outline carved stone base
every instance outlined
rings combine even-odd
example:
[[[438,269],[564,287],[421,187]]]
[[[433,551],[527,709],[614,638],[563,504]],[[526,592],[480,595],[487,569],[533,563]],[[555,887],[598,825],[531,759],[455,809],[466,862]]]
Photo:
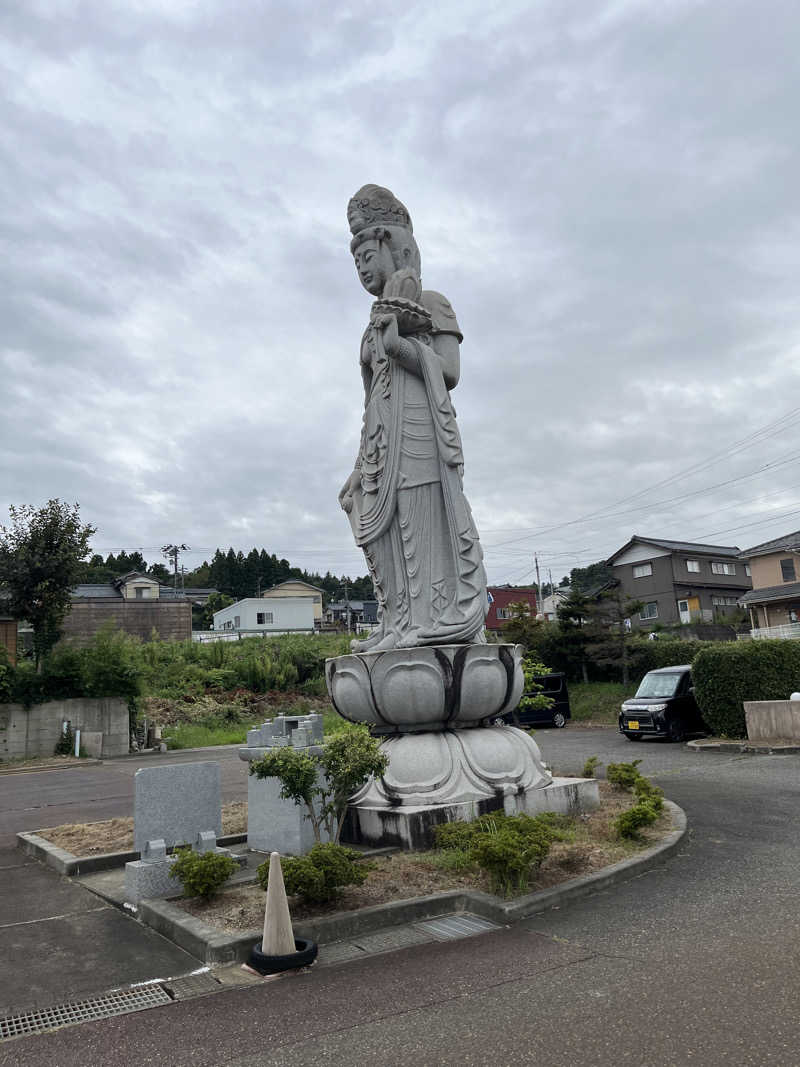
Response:
[[[493,726],[467,729],[391,735],[385,738],[381,747],[389,758],[389,766],[381,778],[372,780],[350,799],[355,806],[398,808],[447,804],[456,805],[495,799],[502,805],[504,798],[546,786],[552,779],[542,763],[538,746],[528,733],[511,726]]]
[[[384,806],[350,805],[342,836],[343,842],[373,847],[390,845],[408,850],[419,850],[433,847],[435,843],[434,831],[436,826],[446,822],[459,820],[470,821],[491,811],[503,810],[508,814],[525,813],[534,815],[547,811],[569,814],[576,814],[596,809],[599,805],[598,782],[593,779],[554,778],[548,785],[517,794],[461,804],[444,804],[414,807],[407,806],[390,808]]]

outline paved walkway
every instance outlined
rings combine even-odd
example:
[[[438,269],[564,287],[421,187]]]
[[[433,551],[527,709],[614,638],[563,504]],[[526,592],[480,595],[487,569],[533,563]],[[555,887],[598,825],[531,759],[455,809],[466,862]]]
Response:
[[[800,1060],[800,1021],[795,1000],[800,973],[800,833],[800,756],[699,756],[660,741],[631,745],[614,732],[572,728],[538,734],[545,756],[559,773],[579,772],[587,755],[598,754],[605,762],[636,757],[689,816],[690,832],[680,853],[661,867],[612,890],[537,915],[519,926],[450,943],[422,943],[392,953],[314,969],[305,974],[0,1045],[0,1063],[77,1065],[226,1064],[242,1067],[258,1064],[513,1064],[648,1065],[796,1065]]]

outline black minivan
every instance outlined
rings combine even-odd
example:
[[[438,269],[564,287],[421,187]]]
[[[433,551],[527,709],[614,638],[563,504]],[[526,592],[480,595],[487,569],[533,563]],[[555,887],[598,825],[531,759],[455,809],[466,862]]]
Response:
[[[562,729],[571,716],[566,677],[563,672],[553,672],[546,675],[536,677],[535,682],[542,687],[538,692],[551,698],[552,704],[549,709],[536,710],[517,708],[494,721],[497,725],[502,724],[526,727],[531,726],[554,726]]]
[[[635,696],[625,701],[622,705],[619,717],[619,730],[631,741],[637,741],[646,736],[662,736],[676,742],[683,741],[688,734],[708,732],[695,700],[690,664],[650,670],[643,678]]]

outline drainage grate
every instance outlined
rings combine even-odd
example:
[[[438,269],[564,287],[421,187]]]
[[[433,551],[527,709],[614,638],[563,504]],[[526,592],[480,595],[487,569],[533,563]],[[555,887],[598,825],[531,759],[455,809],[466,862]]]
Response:
[[[430,940],[430,935],[412,926],[399,926],[360,937],[353,938],[354,943],[368,953],[378,953],[395,950],[420,944]]]
[[[79,1001],[0,1018],[0,1039],[38,1033],[77,1023],[108,1018],[156,1006],[172,1003],[171,998],[158,984],[112,993]]]
[[[499,925],[483,918],[467,913],[457,915],[446,916],[442,918],[418,923],[418,927],[429,935],[440,941],[462,938],[502,928]]]

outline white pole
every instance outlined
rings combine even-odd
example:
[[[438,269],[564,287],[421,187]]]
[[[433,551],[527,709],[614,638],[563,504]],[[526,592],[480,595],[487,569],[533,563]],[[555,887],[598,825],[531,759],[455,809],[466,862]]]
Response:
[[[81,730],[76,728],[75,735],[75,752],[74,750],[75,757],[78,757],[80,753],[80,744]]]

